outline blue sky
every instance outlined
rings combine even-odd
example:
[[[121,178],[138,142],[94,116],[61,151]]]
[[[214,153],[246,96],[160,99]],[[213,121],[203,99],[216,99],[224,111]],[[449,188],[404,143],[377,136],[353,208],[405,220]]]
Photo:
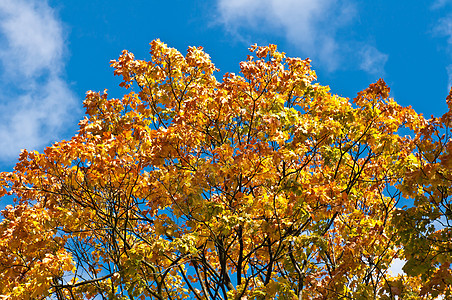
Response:
[[[289,56],[311,58],[321,84],[330,86],[333,92],[352,99],[357,93],[382,76],[390,86],[393,97],[402,105],[410,105],[423,114],[441,116],[446,110],[445,98],[452,81],[452,0],[403,1],[325,0],[202,0],[198,1],[176,0],[157,1],[149,0],[111,1],[89,0],[0,0],[0,150],[0,170],[11,170],[22,148],[41,150],[57,140],[70,138],[77,130],[77,124],[83,115],[82,101],[87,90],[101,91],[107,88],[112,96],[119,97],[126,92],[118,87],[119,77],[114,77],[108,61],[117,58],[123,49],[128,49],[141,59],[148,59],[149,42],[158,38],[185,54],[187,46],[203,46],[222,73],[238,71],[239,62],[245,59],[250,45],[274,43]]]

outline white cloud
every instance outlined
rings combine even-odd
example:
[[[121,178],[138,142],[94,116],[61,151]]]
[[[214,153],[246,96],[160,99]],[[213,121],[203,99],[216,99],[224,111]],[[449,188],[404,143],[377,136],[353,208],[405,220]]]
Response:
[[[343,32],[354,20],[357,16],[357,10],[352,0],[339,1],[333,0],[218,0],[219,22],[223,24],[225,28],[243,41],[254,43],[254,41],[249,41],[241,35],[244,29],[257,31],[262,34],[269,32],[280,35],[300,49],[303,54],[313,58],[331,71],[341,67],[347,61],[347,57],[356,57],[355,53],[359,51],[363,43],[345,39],[348,35]],[[356,61],[357,65],[352,67],[362,68],[369,64],[369,57],[362,57],[363,62]],[[379,63],[387,61],[382,59],[384,55],[374,48],[374,52],[379,54]]]
[[[450,0],[436,0],[436,2],[435,0],[431,6],[431,9],[437,9],[442,8],[447,5],[447,4],[452,3],[452,1]]]
[[[361,59],[360,69],[370,74],[380,75],[380,76],[384,75],[384,67],[388,59],[388,55],[381,52],[374,47],[369,45],[363,45],[362,49],[358,52]]]
[[[388,270],[390,274],[390,275],[395,276],[405,274],[402,269],[406,262],[405,260],[400,259],[396,258],[395,260],[394,258]]]
[[[447,66],[446,69],[447,74],[448,78],[447,85],[447,92],[449,92],[451,87],[452,87],[452,64],[451,64]]]
[[[0,160],[5,161],[16,158],[20,152],[21,148],[33,149],[42,147],[54,141],[70,121],[74,121],[79,116],[76,108],[76,98],[63,78],[65,65],[64,58],[65,43],[62,24],[56,17],[54,11],[48,6],[46,1],[32,0],[0,0],[0,87],[2,91],[0,95]]]
[[[448,17],[440,18],[438,22],[434,29],[434,33],[440,35],[449,37],[448,38],[448,44],[452,44],[452,16],[449,15]]]
[[[439,19],[436,25],[433,29],[433,34],[441,36],[447,37],[447,41],[448,47],[447,51],[452,55],[452,47],[451,49],[452,43],[452,15],[449,15],[449,16]],[[451,64],[445,68],[448,76],[448,79],[447,92],[449,92],[449,90],[452,85],[452,64]],[[436,1],[439,2],[452,2],[452,1],[448,0],[446,1]]]

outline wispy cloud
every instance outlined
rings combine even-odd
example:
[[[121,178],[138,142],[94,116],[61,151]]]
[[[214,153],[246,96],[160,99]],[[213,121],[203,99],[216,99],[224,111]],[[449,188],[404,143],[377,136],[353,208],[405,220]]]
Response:
[[[6,161],[17,157],[21,148],[35,149],[40,148],[54,141],[70,122],[79,117],[76,107],[76,99],[70,88],[64,79],[64,62],[65,43],[62,23],[57,18],[54,11],[48,5],[46,1],[32,0],[1,0],[0,5],[0,88],[2,92],[0,96],[0,161]]]
[[[380,75],[384,75],[384,67],[388,59],[388,55],[380,52],[379,50],[372,46],[368,45],[363,45],[358,53],[361,61],[360,65],[360,69],[370,74]]]
[[[447,51],[452,57],[452,14],[447,16],[439,19],[433,29],[433,34],[439,36],[446,37],[447,39]],[[446,67],[446,69],[448,77],[448,83],[447,90],[449,90],[452,85],[452,64],[451,64]],[[438,2],[452,2],[452,1],[447,0],[445,1],[435,1]]]
[[[434,33],[439,35],[448,37],[448,44],[452,44],[452,15],[449,15],[449,16],[439,19],[434,29]]]
[[[448,4],[451,4],[452,2],[451,0],[437,0],[433,2],[431,6],[431,9],[437,9],[442,8]]]
[[[349,57],[357,58],[356,53],[359,52],[361,61],[354,60],[356,65],[347,67],[358,68],[375,75],[374,65],[378,65],[378,73],[383,69],[388,56],[380,52],[374,47],[362,41],[348,40],[343,33],[357,19],[357,8],[352,0],[339,1],[333,0],[218,0],[217,5],[219,20],[225,27],[229,31],[236,36],[248,42],[247,37],[242,35],[244,29],[257,31],[261,33],[270,32],[281,36],[301,50],[303,54],[312,58],[331,71],[341,68],[345,62],[350,63]],[[369,54],[375,54],[377,58],[371,58]]]

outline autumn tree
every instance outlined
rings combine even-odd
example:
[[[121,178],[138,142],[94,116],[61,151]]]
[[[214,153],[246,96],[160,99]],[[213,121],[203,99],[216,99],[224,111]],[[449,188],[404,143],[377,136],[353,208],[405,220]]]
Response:
[[[450,284],[450,227],[438,232],[427,226],[426,216],[444,223],[451,219],[449,136],[440,137],[438,131],[448,131],[450,113],[441,119],[426,120],[411,109],[399,106],[389,95],[389,89],[381,79],[358,94],[354,101],[331,94],[328,87],[318,84],[309,60],[287,57],[273,45],[264,47],[252,46],[247,60],[240,63],[241,74],[226,73],[220,82],[215,76],[217,70],[202,48],[190,47],[185,56],[156,39],[151,44],[151,61],[138,60],[127,51],[111,63],[129,93],[119,99],[109,99],[107,93],[88,92],[85,99],[86,117],[79,123],[80,129],[70,140],[56,143],[41,152],[23,150],[14,171],[0,174],[0,195],[14,196],[15,202],[4,209],[0,235],[0,295],[14,299],[272,299],[393,299],[406,296],[422,298],[444,294]],[[404,276],[394,277],[388,270],[394,258],[407,259],[407,265],[417,264]],[[415,209],[400,209],[399,200],[403,197],[416,198]],[[447,272],[445,284],[435,280]],[[418,239],[422,239],[421,252],[416,252]],[[400,135],[400,131],[410,131],[414,137]]]
[[[413,199],[414,205],[405,209],[397,209],[393,222],[399,229],[398,239],[403,246],[404,257],[407,261],[403,270],[409,275],[420,280],[415,290],[422,296],[430,296],[435,297],[442,295],[448,299],[452,298],[452,271],[450,267],[452,260],[452,137],[451,127],[452,122],[452,88],[446,100],[449,110],[440,118],[432,117],[417,133],[414,139],[415,148],[410,166],[406,170],[403,183],[399,188],[405,198]],[[400,286],[410,283],[409,279],[399,278],[398,282]]]

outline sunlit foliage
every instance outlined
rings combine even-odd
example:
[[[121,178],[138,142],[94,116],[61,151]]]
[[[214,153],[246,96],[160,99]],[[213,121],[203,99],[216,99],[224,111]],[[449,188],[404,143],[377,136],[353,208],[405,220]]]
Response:
[[[399,106],[389,95],[389,89],[382,79],[358,94],[353,101],[330,93],[329,88],[318,83],[308,60],[287,57],[273,45],[264,47],[252,46],[247,60],[240,63],[241,74],[226,73],[221,81],[215,77],[217,70],[202,48],[190,47],[185,56],[156,39],[151,44],[151,61],[138,60],[128,51],[110,63],[129,93],[119,99],[109,99],[106,93],[88,92],[84,104],[86,115],[77,134],[69,140],[56,143],[41,152],[23,150],[13,173],[0,173],[0,196],[16,197],[14,204],[6,207],[0,227],[0,294],[13,299],[235,299],[428,299],[441,295],[450,296],[452,255],[451,234],[452,207],[450,203],[452,165],[449,127],[452,111],[437,119],[426,120],[412,109]],[[395,258],[406,260],[405,275],[391,274],[388,270]],[[401,198],[414,199],[414,208],[400,209]],[[402,136],[399,132],[409,132],[412,136]]]

